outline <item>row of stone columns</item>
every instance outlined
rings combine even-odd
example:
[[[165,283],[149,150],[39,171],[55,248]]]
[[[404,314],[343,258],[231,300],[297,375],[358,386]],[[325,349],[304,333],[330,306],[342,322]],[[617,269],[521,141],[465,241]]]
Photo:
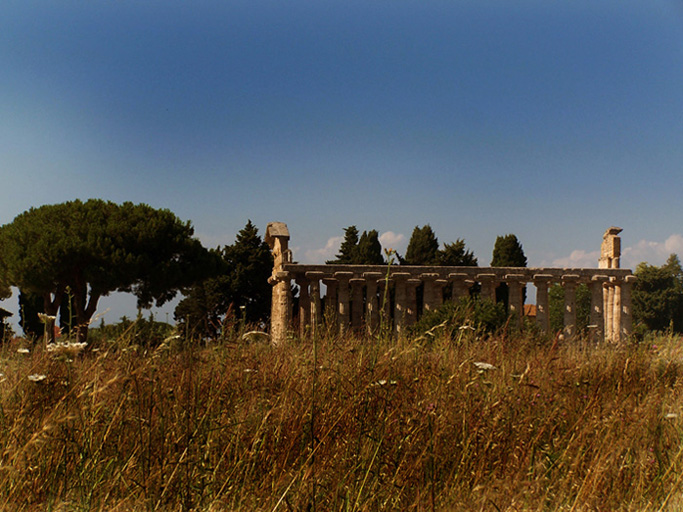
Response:
[[[522,319],[524,288],[529,281],[536,286],[536,321],[542,330],[549,331],[549,286],[559,281],[564,288],[564,334],[569,337],[576,335],[576,287],[582,282],[587,283],[591,292],[591,311],[590,322],[591,336],[597,341],[605,339],[618,342],[631,334],[631,286],[636,277],[617,278],[599,274],[583,277],[577,274],[564,274],[560,276],[549,274],[534,274],[531,279],[522,274],[506,274],[502,280],[495,274],[484,273],[475,275],[452,273],[445,280],[435,273],[414,274],[398,270],[386,278],[379,272],[363,272],[359,278],[351,271],[339,271],[329,274],[318,271],[308,271],[294,276],[300,291],[298,312],[300,335],[315,334],[323,319],[321,292],[321,282],[327,287],[326,300],[329,320],[333,320],[342,334],[350,328],[358,332],[364,325],[373,333],[383,321],[397,333],[402,333],[418,319],[417,288],[423,284],[423,311],[437,309],[443,303],[444,289],[451,282],[453,301],[469,294],[470,287],[476,282],[480,283],[482,299],[496,301],[495,290],[500,283],[508,285],[509,311],[515,318]],[[280,294],[289,291],[290,273],[286,272],[279,276],[288,283],[273,297],[282,304],[287,301]],[[390,308],[387,286],[394,286],[393,314]]]

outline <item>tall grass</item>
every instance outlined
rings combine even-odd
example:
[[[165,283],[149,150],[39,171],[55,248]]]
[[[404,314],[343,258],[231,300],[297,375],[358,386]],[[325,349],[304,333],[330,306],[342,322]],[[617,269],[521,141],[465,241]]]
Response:
[[[96,342],[95,349],[77,357],[57,356],[36,346],[30,354],[18,353],[16,343],[0,348],[0,510],[118,510],[301,511],[449,510],[498,511],[679,510],[683,485],[683,349],[679,338],[663,337],[620,348],[607,345],[596,347],[583,342],[560,343],[528,337],[479,339],[468,333],[456,342],[437,337],[429,343],[328,336],[314,343],[295,340],[283,347],[240,344],[236,339],[206,348],[181,344],[145,350],[122,339]]]

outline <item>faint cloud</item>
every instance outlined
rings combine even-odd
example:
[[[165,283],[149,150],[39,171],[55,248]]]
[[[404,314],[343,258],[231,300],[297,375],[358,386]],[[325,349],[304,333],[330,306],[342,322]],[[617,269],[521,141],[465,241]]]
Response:
[[[392,248],[400,252],[404,252],[405,241],[406,239],[405,235],[401,234],[394,233],[393,231],[388,231],[383,233],[379,236],[379,240],[381,244],[384,249],[388,249]]]
[[[569,256],[552,260],[552,267],[569,268],[596,268],[598,265],[598,260],[600,256],[600,251],[573,250]]]
[[[640,240],[634,245],[622,248],[620,267],[634,269],[640,262],[646,262],[652,265],[662,265],[672,253],[683,255],[683,234],[672,234],[663,241]],[[569,256],[552,259],[552,266],[563,268],[597,268],[600,251],[573,250]]]
[[[317,249],[309,249],[304,252],[305,263],[314,263],[321,264],[328,260],[333,259],[336,253],[338,252],[343,240],[343,236],[336,236],[328,239],[325,247]]]
[[[622,266],[628,268],[633,268],[642,262],[646,262],[652,265],[662,265],[672,253],[683,255],[683,235],[679,234],[672,234],[667,239],[662,242],[651,241],[643,239],[633,246],[622,249]]]

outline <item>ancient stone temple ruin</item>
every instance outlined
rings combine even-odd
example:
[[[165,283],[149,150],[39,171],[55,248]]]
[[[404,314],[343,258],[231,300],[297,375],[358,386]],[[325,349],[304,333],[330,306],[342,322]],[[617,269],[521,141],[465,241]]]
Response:
[[[547,332],[549,328],[549,307],[548,290],[553,283],[560,283],[564,288],[564,335],[570,339],[576,332],[576,286],[587,283],[591,292],[590,332],[595,341],[619,342],[628,338],[632,328],[631,305],[631,289],[635,278],[630,269],[620,269],[620,228],[611,227],[604,233],[598,269],[582,268],[470,267],[383,265],[340,265],[336,264],[308,265],[294,263],[288,245],[290,236],[287,226],[279,221],[268,224],[265,239],[274,255],[274,267],[270,282],[273,287],[271,322],[271,340],[276,344],[284,342],[288,335],[315,336],[324,319],[332,321],[340,332],[365,329],[375,332],[382,318],[398,336],[416,322],[422,311],[438,308],[444,302],[445,290],[451,301],[470,294],[470,289],[477,283],[482,299],[496,300],[495,290],[502,283],[506,283],[509,291],[509,313],[520,322],[523,314],[523,290],[528,283],[536,286],[536,323]],[[298,285],[297,312],[293,309],[292,284]],[[417,291],[421,285],[422,293],[419,303]],[[321,297],[321,287],[324,283],[326,293]],[[323,302],[327,311],[322,310]]]

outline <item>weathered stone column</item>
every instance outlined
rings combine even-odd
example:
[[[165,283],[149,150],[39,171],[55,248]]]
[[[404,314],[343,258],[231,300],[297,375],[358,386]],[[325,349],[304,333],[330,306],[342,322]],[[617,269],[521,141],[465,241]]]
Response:
[[[495,292],[497,285],[496,278],[496,274],[479,274],[475,277],[481,284],[481,300],[489,300],[495,303],[496,301],[496,292]]]
[[[348,328],[350,319],[350,314],[349,307],[350,297],[349,280],[353,277],[353,272],[340,271],[333,274],[338,281],[337,296],[337,302],[338,306],[337,313],[337,317],[340,334],[345,334]]]
[[[393,281],[385,277],[377,281],[378,287],[378,295],[379,305],[378,310],[380,313],[379,326],[384,330],[391,331],[393,330],[391,310],[392,312],[391,303],[391,298],[390,291]]]
[[[326,287],[325,304],[324,318],[326,322],[329,322],[328,328],[337,323],[337,314],[338,302],[337,298],[338,294],[338,280],[331,277],[326,277],[321,280]]]
[[[404,317],[404,326],[407,327],[414,325],[417,320],[417,289],[422,282],[420,279],[415,279],[411,278],[406,280],[406,302],[407,306]]]
[[[604,323],[605,339],[608,341],[614,341],[613,323],[614,321],[614,286],[611,280],[604,284],[603,292],[604,302]]]
[[[536,300],[537,304],[536,311],[536,324],[545,332],[549,332],[549,297],[548,293],[550,282],[553,277],[552,275],[542,274],[537,274],[533,276],[533,281],[536,288]]]
[[[365,321],[367,328],[370,333],[375,333],[379,325],[379,310],[378,287],[378,281],[383,275],[379,272],[366,272],[362,274],[366,281],[366,308]]]
[[[565,296],[564,307],[564,333],[567,338],[570,339],[576,334],[576,287],[579,277],[578,275],[563,275],[562,280],[564,287]]]
[[[359,278],[353,278],[350,280],[351,290],[351,325],[353,330],[357,332],[360,331],[362,324],[364,305],[364,299],[363,288],[365,284],[365,279]]]
[[[404,333],[407,319],[407,311],[410,306],[408,302],[407,285],[406,281],[410,278],[410,273],[404,272],[395,272],[391,274],[391,276],[395,283],[395,289],[394,324],[394,331],[399,334]]]
[[[509,274],[505,276],[505,281],[508,285],[508,292],[510,315],[511,313],[520,326],[521,324],[523,313],[523,287],[522,283],[526,276],[519,274]]]
[[[630,275],[625,277],[621,287],[621,333],[622,341],[627,341],[632,334],[632,286],[637,280],[636,276]]]
[[[591,296],[591,311],[590,315],[591,331],[591,341],[598,343],[604,341],[604,330],[605,324],[603,307],[604,307],[603,289],[604,285],[608,280],[608,277],[604,275],[593,275],[589,285]]]
[[[462,297],[469,297],[469,290],[473,283],[468,274],[460,273],[452,273],[447,277],[453,281],[452,296],[452,301],[456,302]]]
[[[612,321],[611,329],[613,342],[617,343],[621,343],[621,318],[622,314],[621,293],[621,279],[612,277],[610,280],[613,286],[613,298]]]
[[[291,321],[291,303],[290,274],[282,270],[284,265],[292,261],[291,252],[288,248],[289,233],[286,224],[279,222],[273,222],[268,224],[266,231],[265,240],[271,250],[274,260],[273,272],[268,282],[273,286],[272,293],[271,320],[271,342],[276,345],[286,341]]]
[[[320,288],[320,280],[323,276],[323,272],[308,271],[310,272],[306,272],[306,276],[309,280],[310,286],[309,285],[310,305],[310,330],[311,336],[316,337],[322,318]]]
[[[439,279],[439,274],[435,273],[422,273],[419,277],[424,284],[423,304],[424,310],[432,310],[437,308],[443,304],[443,288],[447,282],[447,281]]]
[[[311,304],[309,292],[309,282],[307,278],[299,275],[295,277],[295,281],[299,288],[299,311],[298,315],[299,327],[299,334],[302,339],[306,336],[307,329],[310,325],[311,308]]]

